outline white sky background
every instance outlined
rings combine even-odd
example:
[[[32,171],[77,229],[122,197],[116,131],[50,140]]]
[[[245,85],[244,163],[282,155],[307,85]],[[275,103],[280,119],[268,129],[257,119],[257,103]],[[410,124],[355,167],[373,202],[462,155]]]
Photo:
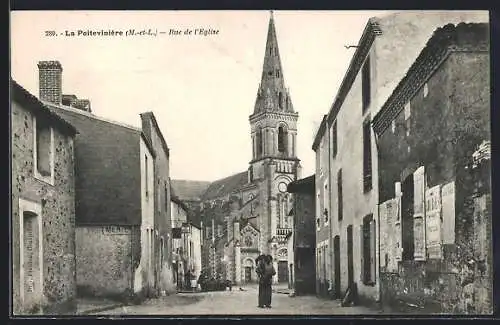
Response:
[[[269,16],[269,11],[185,11],[87,12],[79,11],[35,12],[11,12],[11,59],[12,77],[33,94],[38,96],[38,73],[37,62],[43,60],[59,60],[63,67],[63,93],[90,99],[94,114],[139,127],[141,112],[153,111],[171,151],[171,177],[175,179],[213,180],[246,170],[251,157],[250,127],[248,117],[253,111],[258,86],[261,76]],[[302,177],[314,173],[314,153],[311,148],[314,134],[323,116],[330,108],[355,49],[346,49],[343,45],[356,45],[369,17],[389,13],[384,11],[275,11],[274,16],[285,81],[290,93],[295,110],[299,113],[297,151],[303,167]],[[181,29],[210,28],[219,30],[219,35],[205,36],[111,37],[44,37],[44,30],[98,30],[111,28],[123,30],[149,28],[167,31],[171,28]]]

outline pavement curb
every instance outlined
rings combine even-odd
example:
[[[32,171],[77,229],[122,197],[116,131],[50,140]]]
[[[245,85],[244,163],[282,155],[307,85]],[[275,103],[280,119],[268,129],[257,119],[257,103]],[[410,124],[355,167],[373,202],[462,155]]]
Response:
[[[121,307],[126,306],[126,304],[121,303],[119,304],[109,305],[101,307],[94,308],[78,312],[77,311],[77,315],[85,315],[97,313]]]

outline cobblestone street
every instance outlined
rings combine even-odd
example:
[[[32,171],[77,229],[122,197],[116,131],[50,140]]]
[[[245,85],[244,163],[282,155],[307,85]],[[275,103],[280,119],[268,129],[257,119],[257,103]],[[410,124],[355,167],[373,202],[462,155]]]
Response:
[[[261,309],[257,307],[257,297],[258,291],[256,287],[245,287],[243,292],[234,287],[232,291],[189,294],[185,293],[164,297],[147,301],[142,305],[122,307],[102,312],[96,315],[334,315],[356,315],[379,314],[378,310],[360,306],[350,307],[341,307],[339,301],[323,300],[313,296],[290,297],[286,294],[278,293],[273,293],[271,309]]]

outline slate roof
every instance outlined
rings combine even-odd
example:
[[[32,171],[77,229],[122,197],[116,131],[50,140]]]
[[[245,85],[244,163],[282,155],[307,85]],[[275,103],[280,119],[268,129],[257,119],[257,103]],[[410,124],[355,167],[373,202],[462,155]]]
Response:
[[[211,183],[207,181],[178,180],[171,179],[171,183],[172,191],[179,199],[187,201],[194,200],[200,200],[207,189]]]
[[[249,172],[246,171],[221,179],[215,181],[211,183],[204,193],[202,197],[203,200],[208,200],[217,198],[223,196],[227,195],[237,190],[243,186],[248,183],[248,173]]]
[[[75,169],[76,177],[75,183],[76,191],[76,223],[80,225],[90,224],[99,225],[141,225],[141,201],[140,138],[146,139],[140,129],[117,122],[105,119],[84,111],[60,105],[48,103],[44,104],[54,113],[75,125],[79,132],[75,139],[75,157],[76,165]]]
[[[71,135],[75,135],[78,132],[74,126],[70,123],[58,115],[54,113],[42,102],[35,96],[29,92],[19,84],[15,80],[11,79],[11,98],[16,101],[23,105],[23,107],[30,110],[36,114],[43,114],[61,130]]]
[[[292,182],[288,185],[287,191],[290,193],[295,193],[299,192],[304,193],[310,192],[313,196],[314,195],[315,187],[315,174],[312,175]]]

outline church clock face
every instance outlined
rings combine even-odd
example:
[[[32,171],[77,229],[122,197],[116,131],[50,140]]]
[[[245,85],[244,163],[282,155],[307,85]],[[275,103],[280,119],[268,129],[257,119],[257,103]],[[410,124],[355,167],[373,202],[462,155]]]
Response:
[[[278,184],[278,190],[283,193],[284,192],[286,192],[287,188],[287,184],[283,182],[282,182]]]

